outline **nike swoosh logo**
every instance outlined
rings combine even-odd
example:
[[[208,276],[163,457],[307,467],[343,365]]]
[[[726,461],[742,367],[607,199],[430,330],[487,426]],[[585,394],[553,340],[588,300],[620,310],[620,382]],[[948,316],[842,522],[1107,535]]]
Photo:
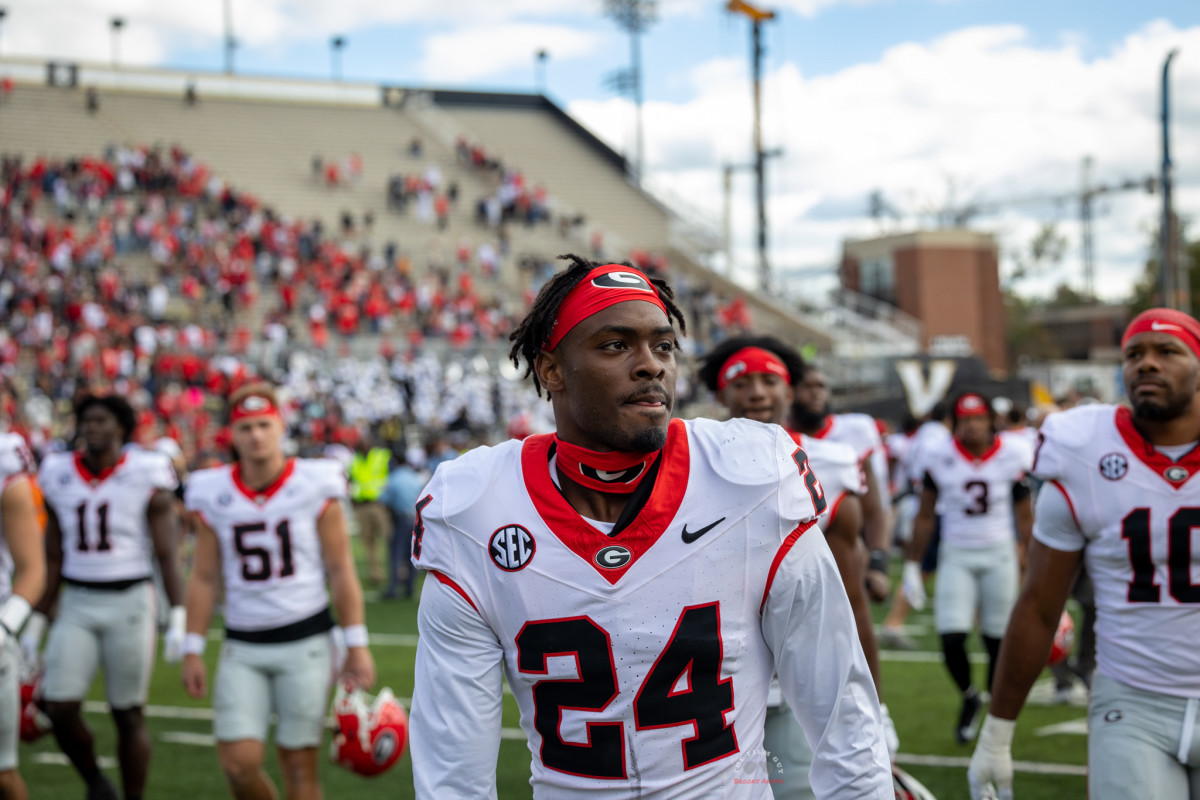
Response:
[[[1151,329],[1155,331],[1178,331],[1181,329],[1177,326],[1172,324],[1163,324],[1156,321],[1152,322]]]
[[[726,519],[724,516],[716,521],[704,527],[694,531],[688,531],[686,522],[683,528],[681,537],[684,543],[689,544],[694,542]]]

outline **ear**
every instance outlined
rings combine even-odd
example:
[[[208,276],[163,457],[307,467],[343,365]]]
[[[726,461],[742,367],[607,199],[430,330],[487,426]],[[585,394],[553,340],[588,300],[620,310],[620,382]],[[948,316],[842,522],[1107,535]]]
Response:
[[[550,393],[561,392],[565,389],[564,379],[565,367],[562,361],[561,353],[541,350],[535,360],[534,371],[540,384]]]
[[[725,389],[724,387],[717,390],[715,395],[718,402],[721,406],[726,406],[725,399]]]

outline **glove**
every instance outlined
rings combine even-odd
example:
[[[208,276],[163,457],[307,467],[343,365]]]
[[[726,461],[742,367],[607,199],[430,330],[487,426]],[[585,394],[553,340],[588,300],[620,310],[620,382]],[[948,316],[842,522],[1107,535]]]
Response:
[[[967,774],[971,800],[1013,800],[1013,768],[1011,752],[1011,745],[1015,721],[1002,719],[988,714],[980,731],[976,748],[969,764]]]
[[[915,561],[905,561],[902,570],[902,586],[906,598],[913,609],[918,611],[923,610],[927,602],[927,597],[919,563]]]
[[[880,708],[886,743],[890,757],[894,761],[899,749],[899,737],[886,704],[881,703]]]
[[[180,662],[183,656],[183,650],[186,633],[186,609],[181,606],[174,606],[170,609],[168,627],[164,635],[163,650],[163,657],[166,663],[172,664]]]
[[[39,663],[38,657],[41,640],[47,624],[47,619],[44,614],[34,611],[28,618],[19,639],[23,659],[29,668],[36,669]]]

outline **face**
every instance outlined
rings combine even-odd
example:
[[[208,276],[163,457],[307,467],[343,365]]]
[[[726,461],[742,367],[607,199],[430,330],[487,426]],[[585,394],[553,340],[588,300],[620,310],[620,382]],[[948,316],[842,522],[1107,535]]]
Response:
[[[969,416],[958,418],[954,428],[954,435],[960,442],[969,447],[987,444],[991,442],[993,435],[992,423],[989,416],[977,414]]]
[[[794,395],[793,390],[782,377],[774,373],[758,372],[740,375],[718,392],[718,399],[729,411],[732,418],[747,418],[767,423],[783,424]]]
[[[645,301],[626,301],[609,307],[584,320],[567,334],[553,352],[542,352],[535,366],[540,383],[551,392],[558,435],[569,442],[598,451],[650,452],[663,447],[672,411],[677,370],[675,355],[678,340],[668,318],[659,307]]]
[[[803,377],[794,387],[794,395],[793,412],[799,417],[821,420],[828,414],[830,391],[827,379],[821,371],[814,368],[806,370]]]
[[[101,452],[116,447],[120,447],[123,442],[124,431],[115,415],[105,407],[94,404],[87,407],[78,420],[79,433],[85,443],[87,450],[91,452]]]
[[[1123,350],[1123,376],[1127,395],[1138,418],[1150,421],[1170,421],[1183,415],[1194,405],[1200,386],[1200,360],[1177,338],[1166,333],[1146,332],[1132,337]]]
[[[266,461],[278,455],[282,451],[283,423],[279,417],[273,415],[243,418],[232,424],[231,429],[233,444],[241,459],[253,461]]]

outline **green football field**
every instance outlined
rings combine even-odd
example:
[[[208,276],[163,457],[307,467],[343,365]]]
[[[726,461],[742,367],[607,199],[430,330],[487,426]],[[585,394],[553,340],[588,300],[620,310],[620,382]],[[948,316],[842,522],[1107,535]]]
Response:
[[[940,662],[929,611],[911,617],[910,631],[921,647],[917,652],[883,652],[883,690],[901,739],[900,764],[942,800],[966,797],[965,769],[974,745],[956,745],[953,734],[958,708],[956,693]],[[146,797],[197,800],[227,796],[211,739],[211,718],[207,702],[188,699],[180,684],[178,667],[158,663],[146,712],[154,748]],[[1017,796],[1023,800],[1067,800],[1086,796],[1082,765],[1086,762],[1085,709],[1081,707],[1028,704],[1018,726],[1014,748]],[[367,611],[380,685],[388,685],[406,702],[412,690],[416,635],[416,601],[381,601],[368,592]],[[49,736],[32,745],[22,745],[20,767],[34,800],[84,797],[83,785]],[[327,799],[396,800],[413,796],[410,764],[407,753],[395,769],[377,778],[364,779],[324,761],[322,778]],[[507,696],[498,769],[500,798],[530,798],[528,752],[520,731],[515,700]],[[95,733],[97,749],[110,776],[117,781],[113,727],[98,693],[94,691],[87,718]],[[976,682],[987,680],[976,641]],[[219,650],[214,642],[206,651],[211,670]],[[278,773],[269,757],[269,768],[279,787]],[[876,615],[881,618],[885,609],[876,607]]]

